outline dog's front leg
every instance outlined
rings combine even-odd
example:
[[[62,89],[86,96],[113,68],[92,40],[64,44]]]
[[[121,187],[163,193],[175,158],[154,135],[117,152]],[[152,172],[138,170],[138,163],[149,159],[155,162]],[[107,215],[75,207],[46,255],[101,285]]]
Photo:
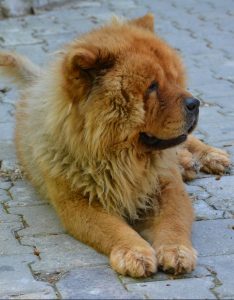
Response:
[[[197,161],[200,166],[201,170],[207,173],[215,174],[219,174],[221,175],[227,171],[230,166],[230,158],[226,151],[213,147],[202,142],[195,137],[191,135],[189,135],[187,140],[184,145],[187,149],[193,156],[195,161]]]
[[[193,249],[191,241],[191,230],[193,219],[194,218],[192,205],[186,191],[180,174],[178,170],[175,169],[171,171],[171,176],[167,177],[161,178],[161,183],[162,189],[159,200],[160,208],[159,212],[158,212],[140,225],[137,229],[141,234],[145,238],[150,242],[155,250],[159,267],[166,271],[177,274],[181,273],[190,272],[194,269],[196,262],[196,251]]]
[[[91,204],[83,197],[78,193],[70,191],[68,186],[62,182],[50,182],[48,185],[49,192],[54,206],[58,213],[67,231],[77,239],[93,247],[97,250],[109,256],[112,267],[121,274],[125,275],[129,275],[133,277],[143,277],[148,276],[155,272],[157,266],[155,252],[153,248],[134,230],[128,225],[122,217],[107,213],[97,201]]]
[[[158,217],[154,219],[154,224],[152,228],[153,240],[153,247],[156,251],[159,266],[165,271],[172,272],[176,274],[187,272],[191,272],[194,268],[196,263],[196,251],[193,249],[191,241],[191,231],[192,223],[194,218],[192,204],[185,189],[183,182],[178,170],[172,169],[170,177],[164,178],[161,179],[162,190],[159,201],[160,201],[160,212]]]

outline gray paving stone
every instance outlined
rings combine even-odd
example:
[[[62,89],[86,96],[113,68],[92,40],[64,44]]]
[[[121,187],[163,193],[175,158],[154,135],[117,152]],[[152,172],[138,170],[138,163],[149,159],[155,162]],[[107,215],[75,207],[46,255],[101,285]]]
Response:
[[[216,89],[214,89],[214,84],[199,86],[196,88],[199,93],[200,95],[201,93],[201,97],[205,97],[205,99],[211,99],[214,97],[222,97],[227,96],[232,97],[233,95],[233,84],[229,82],[218,80],[217,79],[216,85]]]
[[[173,35],[167,36],[166,40],[167,40],[168,43],[177,49],[178,49],[183,53],[189,54],[192,55],[197,55],[195,56],[205,53],[209,54],[210,50],[206,45],[205,42],[202,42],[198,44],[196,40],[194,39],[190,39],[188,38],[188,34],[185,34],[177,36]]]
[[[207,136],[206,142],[208,142],[212,144],[214,142],[220,142],[224,141],[225,142],[233,139],[234,135],[234,120],[233,116],[225,115],[225,116],[219,113],[219,108],[206,105],[208,106],[203,106],[200,111],[200,115],[199,119],[198,128],[202,132]]]
[[[145,295],[149,299],[215,299],[214,294],[209,290],[214,287],[214,284],[212,278],[189,278],[191,279],[170,280],[164,281],[150,282],[144,283],[128,284],[127,287],[128,290],[134,292],[140,292]]]
[[[231,255],[218,256],[214,256],[202,258],[201,257],[199,261],[208,267],[211,272],[213,272],[213,274],[221,283],[221,285],[219,285],[214,289],[215,291],[218,295],[219,299],[233,299],[234,297],[233,279],[234,259],[234,254]]]
[[[219,97],[215,96],[211,97],[206,96],[206,102],[218,105],[221,107],[217,111],[224,115],[227,114],[227,113],[232,115],[233,117],[234,111],[233,113],[234,107],[233,100],[232,102],[233,97],[227,96],[223,96]],[[231,136],[230,137],[231,139]]]
[[[1,20],[1,33],[4,34],[6,30],[7,31],[18,32],[22,30],[24,27],[25,21],[24,23],[24,18],[18,18],[12,19],[14,18],[11,18],[7,19]]]
[[[98,253],[94,250],[86,245],[76,240],[67,234],[49,235],[48,234],[44,236],[32,237],[24,237],[21,241],[23,244],[35,246],[39,250],[40,254],[41,260],[32,265],[33,270],[37,272],[43,272],[66,271],[73,268],[80,266],[86,266],[102,264],[107,264],[108,260],[107,257]]]
[[[75,19],[76,20],[80,20],[78,19],[82,16],[83,19],[84,15],[86,20],[88,19],[94,22],[92,23],[95,24],[100,24],[111,19],[111,18],[115,12],[108,9],[103,9],[102,5],[101,7],[92,7],[88,8],[82,7],[84,8],[77,10],[81,12],[78,15],[77,11],[76,11],[69,9],[65,10],[61,12],[56,13],[56,17],[61,18],[59,19],[64,19],[64,14],[68,14],[72,17],[69,21],[67,18],[66,22],[73,27],[76,23]],[[79,23],[82,28],[82,22],[79,22]],[[120,13],[121,16],[124,13]]]
[[[228,60],[223,64],[218,67],[215,63],[212,67],[213,72],[214,71],[216,79],[217,78],[222,78],[228,80],[232,80],[230,81],[234,82],[234,60]]]
[[[186,184],[186,188],[188,192],[192,199],[201,200],[208,199],[206,198],[210,197],[209,193],[206,192],[205,188],[201,187],[197,185],[196,186],[196,181],[191,182],[193,183]]]
[[[20,221],[19,222],[21,221],[20,217],[16,215],[8,214],[4,209],[2,205],[0,205],[0,223],[8,223]]]
[[[204,201],[202,200],[197,200],[193,202],[194,211],[195,209],[196,220],[202,220],[219,219],[224,218],[224,212],[219,210],[215,210]],[[232,216],[233,215],[230,214],[226,215],[226,218],[231,218]]]
[[[200,87],[204,85],[210,84],[214,83],[214,75],[209,68],[207,68],[201,71],[199,67],[194,67],[188,74],[188,79],[189,87],[193,88]],[[191,59],[191,57],[189,54],[189,59]],[[194,56],[197,57],[198,55]]]
[[[73,10],[63,10],[62,14],[70,14],[70,18],[69,19],[59,18],[58,14],[57,13],[55,18],[44,18],[40,20],[40,19],[33,21],[34,25],[33,32],[34,37],[45,40],[45,41],[49,40],[49,41],[54,39],[53,37],[54,35],[65,34],[63,35],[68,34],[66,41],[69,42],[71,41],[69,35],[70,32],[76,32],[77,36],[92,29],[94,26],[94,22],[93,24],[92,18],[88,18],[77,14],[78,13]],[[46,22],[50,22],[49,26],[45,28],[45,27],[42,22]],[[74,22],[74,18],[77,21],[79,21],[80,25],[78,27],[76,22]],[[32,30],[31,23],[31,21],[29,25]],[[96,8],[93,9],[97,12]],[[58,21],[60,25],[59,27],[58,25]],[[37,22],[35,25],[35,21]]]
[[[214,177],[201,179],[202,180],[195,180],[196,184],[201,186],[207,190],[207,192],[212,196],[207,199],[206,200],[207,203],[212,206],[216,209],[230,212],[234,214],[234,203],[233,190],[234,176],[223,176],[219,180],[215,180],[215,178]]]
[[[43,199],[41,199],[35,190],[30,183],[26,181],[18,180],[10,190],[11,195],[12,197],[12,201],[9,201],[8,204],[9,207],[21,206],[25,206],[42,205],[46,203]]]
[[[222,53],[222,52],[212,48],[212,52],[208,54],[203,54],[195,56],[194,57],[195,62],[196,60],[196,65],[203,70],[208,70],[213,74],[212,78],[207,78],[206,81],[200,84],[201,85],[217,84],[217,83],[219,76],[216,75],[220,74],[221,77],[221,71],[219,74],[219,70],[218,65],[222,68],[222,66],[228,65],[230,60]],[[196,74],[199,75],[199,73]],[[212,81],[209,80],[212,79]]]
[[[6,191],[10,189],[12,185],[12,183],[8,181],[2,180],[0,177],[0,190],[5,190]]]
[[[11,107],[13,106],[7,103],[0,103],[0,123],[12,122],[14,117],[13,115],[14,111],[14,107]]]
[[[14,131],[14,123],[12,122],[6,122],[4,123],[0,123],[0,143],[4,141],[9,141],[13,139]]]
[[[19,35],[19,32],[12,32],[10,31],[4,34],[4,37],[1,32],[0,38],[1,37],[0,41],[0,45],[5,47],[10,46],[14,46],[24,44],[24,45],[28,44],[32,44],[40,42],[42,42],[40,39],[36,38],[33,37],[32,33],[24,28],[24,30],[21,30]]]
[[[126,291],[119,281],[117,275],[110,268],[106,267],[92,267],[90,268],[81,268],[73,270],[63,277],[56,285],[62,298],[69,299],[141,299],[144,297],[139,293],[134,292],[132,293]]]
[[[9,208],[9,213],[14,214],[23,215],[24,217],[25,222],[27,223],[27,227],[23,229],[18,232],[19,236],[23,236],[41,234],[56,234],[64,232],[64,230],[54,210],[49,204],[44,204],[46,205],[32,206],[27,206],[27,209],[21,206]]]
[[[193,227],[193,231],[192,238],[194,246],[197,250],[199,255],[202,256],[223,255],[232,254],[234,253],[234,242],[233,244],[234,236],[234,231],[232,228],[234,225],[234,219],[227,219],[225,220],[216,220],[198,221],[194,223]]]
[[[9,223],[0,223],[0,233],[1,231],[0,238],[0,256],[7,255],[16,255],[23,254],[32,253],[32,248],[27,246],[22,246],[19,242],[15,237],[14,235],[14,231],[16,231],[23,227],[22,223],[20,222],[11,222]]]
[[[206,181],[215,181],[217,182],[214,177],[210,178],[204,178],[200,180],[196,180],[186,185],[187,191],[188,191],[193,203],[194,211],[195,209],[196,220],[206,220],[215,219],[228,218],[232,218],[232,213],[228,211],[224,211],[224,209],[215,207],[213,205],[211,202],[211,197],[210,190],[206,190]]]
[[[41,282],[37,282],[33,277],[28,266],[29,263],[35,261],[35,256],[29,255],[25,255],[23,256],[14,256],[16,257],[8,256],[4,256],[0,257],[0,299],[7,299],[12,298],[18,299],[19,296],[21,299],[25,299],[22,295],[34,295],[32,294],[48,296],[46,298],[57,298],[53,290],[47,283]]]
[[[0,189],[0,203],[3,203],[11,200],[11,199],[7,191],[2,189]]]
[[[38,289],[40,291],[31,292],[25,291],[27,292],[21,291],[17,292],[13,294],[9,293],[6,295],[1,295],[2,299],[41,299],[57,299],[58,297],[57,293],[54,291],[52,287],[47,287],[43,289],[43,287],[42,287]],[[36,290],[35,286],[33,289]]]
[[[50,54],[51,52],[53,56],[53,52],[63,48],[67,43],[78,36],[77,32],[73,31],[70,32],[53,34],[48,37],[43,37],[41,38],[46,38],[47,42],[46,43],[43,47],[44,50]],[[47,56],[47,60],[51,59],[51,58]]]
[[[220,35],[217,34],[212,36],[207,37],[207,38],[211,43],[211,47],[213,48],[220,49],[224,49],[223,45],[225,44],[225,51],[227,51],[227,49],[231,50],[230,40],[232,39],[233,35],[232,33],[228,32],[222,32],[222,34]]]

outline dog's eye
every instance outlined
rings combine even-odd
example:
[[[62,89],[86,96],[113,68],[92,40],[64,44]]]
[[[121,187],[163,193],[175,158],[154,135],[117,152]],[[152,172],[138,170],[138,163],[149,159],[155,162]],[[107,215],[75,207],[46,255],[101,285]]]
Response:
[[[147,89],[147,93],[151,93],[157,90],[158,88],[158,83],[155,81],[153,81],[149,86]]]

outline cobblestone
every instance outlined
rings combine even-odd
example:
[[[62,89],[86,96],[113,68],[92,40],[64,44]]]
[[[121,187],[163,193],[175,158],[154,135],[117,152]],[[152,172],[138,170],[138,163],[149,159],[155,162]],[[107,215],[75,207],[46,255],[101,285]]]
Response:
[[[45,201],[42,202],[36,192],[31,185],[27,182],[20,180],[13,184],[15,185],[9,190],[12,200],[7,202],[8,207],[22,206],[26,206],[41,205],[45,204]]]
[[[11,140],[13,136],[13,134],[14,126],[12,122],[7,122],[3,123],[0,123],[0,130],[1,134],[0,139],[0,144],[2,141]]]
[[[206,264],[208,269],[213,273],[213,275],[217,277],[217,278],[220,283],[220,285],[215,288],[214,289],[215,292],[220,299],[228,298],[233,300],[234,296],[233,285],[233,277],[234,259],[234,255],[225,255],[223,256],[214,256],[202,258],[200,259],[200,263]]]
[[[210,196],[206,201],[209,205],[218,210],[226,211],[232,213],[234,216],[234,203],[233,190],[234,176],[225,176],[218,179],[220,180],[215,180],[215,178],[206,178],[200,179],[195,181],[194,184],[201,186],[206,189],[206,190],[210,195]]]
[[[27,207],[26,211],[24,207],[13,207],[9,209],[10,214],[23,215],[27,223],[26,227],[19,231],[18,234],[19,236],[23,236],[43,234],[47,233],[48,234],[56,234],[64,232],[64,231],[57,217],[53,208],[49,205],[42,205],[38,206],[27,206]]]
[[[41,297],[45,299],[57,298],[52,288],[49,284],[36,281],[32,276],[29,268],[28,263],[36,259],[30,255],[23,255],[21,256],[6,256],[0,257],[0,298],[3,299],[11,298],[12,299],[28,299],[32,299],[33,294]],[[37,297],[33,299],[38,299]]]
[[[20,221],[20,217],[16,215],[8,214],[2,205],[1,207],[0,205],[0,223],[8,223]]]
[[[4,203],[5,202],[10,201],[11,198],[10,197],[7,191],[3,189],[0,189],[0,203]],[[1,184],[0,186],[1,188]]]
[[[211,220],[195,222],[193,228],[193,240],[195,248],[198,250],[200,256],[222,255],[233,254],[234,252],[234,232],[233,228],[234,224],[234,219],[227,219],[225,220]]]
[[[32,248],[27,246],[23,247],[21,245],[17,239],[16,240],[15,232],[20,229],[23,228],[23,224],[20,222],[11,222],[7,223],[0,223],[0,233],[1,231],[0,240],[0,246],[1,244],[0,251],[0,257],[8,256],[9,255],[30,254],[33,252]]]
[[[141,293],[130,293],[126,291],[119,281],[117,276],[110,268],[104,267],[94,267],[89,268],[82,268],[72,271],[59,281],[57,287],[60,292],[61,296],[65,299],[128,299],[141,299],[142,297]]]
[[[17,92],[6,79],[0,79],[0,171],[5,174],[0,181],[0,298],[23,299],[87,298],[92,299],[108,298],[129,299],[133,298],[142,299],[148,298],[159,299],[234,299],[233,275],[234,247],[234,201],[234,169],[229,170],[231,175],[218,178],[200,173],[198,179],[188,184],[187,188],[193,202],[197,220],[194,224],[192,238],[199,255],[197,268],[190,274],[182,276],[173,276],[160,272],[149,278],[137,280],[115,274],[108,265],[108,259],[65,233],[52,207],[40,198],[31,186],[14,173],[17,164],[13,141],[15,103],[18,96]],[[170,0],[166,1],[114,0],[68,1],[56,0],[48,6],[48,0],[33,1],[33,15],[29,15],[0,20],[0,48],[16,51],[26,55],[40,65],[47,64],[50,59],[50,53],[67,43],[73,38],[110,19],[113,14],[120,15],[128,18],[138,16],[151,10],[155,15],[155,24],[156,32],[175,47],[182,55],[188,70],[189,90],[201,100],[200,122],[195,135],[213,145],[226,149],[234,160],[234,87],[233,20],[234,0]],[[10,16],[29,12],[28,6],[9,12]],[[27,2],[19,0],[19,5]],[[10,2],[4,1],[8,8]]]
[[[98,253],[91,248],[77,241],[69,235],[65,234],[61,234],[51,235],[47,234],[47,235],[32,237],[23,237],[21,241],[23,245],[30,245],[36,247],[40,253],[41,260],[36,262],[31,268],[36,272],[46,273],[47,272],[54,272],[58,271],[63,272],[76,267],[85,266],[105,264],[108,262],[106,257]]]
[[[216,210],[209,206],[206,201],[200,200],[195,200],[193,204],[195,210],[196,220],[203,220],[216,219],[220,219],[224,217],[224,212],[222,211]],[[233,216],[229,214],[225,216],[228,218],[232,217]]]
[[[210,291],[214,286],[214,282],[213,284],[212,278],[206,278],[198,279],[200,278],[192,278],[188,279],[174,280],[164,281],[160,282],[160,281],[144,283],[129,284],[127,287],[129,291],[140,292],[148,299],[214,299],[214,294]]]

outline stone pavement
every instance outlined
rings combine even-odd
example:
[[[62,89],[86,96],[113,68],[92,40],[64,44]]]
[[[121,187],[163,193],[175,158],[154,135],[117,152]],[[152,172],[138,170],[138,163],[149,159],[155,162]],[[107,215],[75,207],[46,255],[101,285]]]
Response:
[[[103,298],[136,299],[229,299],[234,298],[234,282],[233,278],[234,262],[234,172],[221,178],[200,174],[199,178],[188,185],[196,212],[197,220],[194,225],[193,234],[194,244],[199,253],[198,266],[192,274],[177,277],[159,273],[152,277],[144,280],[136,280],[118,275],[109,268],[107,258],[97,253],[87,246],[75,240],[64,232],[51,206],[47,203],[41,202],[31,186],[21,178],[21,173],[17,166],[12,138],[14,127],[14,110],[17,93],[7,81],[0,79],[0,165],[1,169],[0,188],[0,298],[23,299],[73,298],[105,299]],[[34,15],[0,20],[0,48],[16,50],[28,56],[35,62],[40,64],[45,63],[50,59],[49,53],[76,36],[107,20],[114,14],[130,17],[141,15],[149,11],[154,12],[156,31],[181,52],[188,69],[190,91],[202,100],[200,123],[195,135],[214,145],[226,149],[234,159],[234,51],[234,30],[233,26],[234,0],[154,0],[91,0],[89,1],[66,1],[66,5],[51,6],[47,9],[35,8]]]

